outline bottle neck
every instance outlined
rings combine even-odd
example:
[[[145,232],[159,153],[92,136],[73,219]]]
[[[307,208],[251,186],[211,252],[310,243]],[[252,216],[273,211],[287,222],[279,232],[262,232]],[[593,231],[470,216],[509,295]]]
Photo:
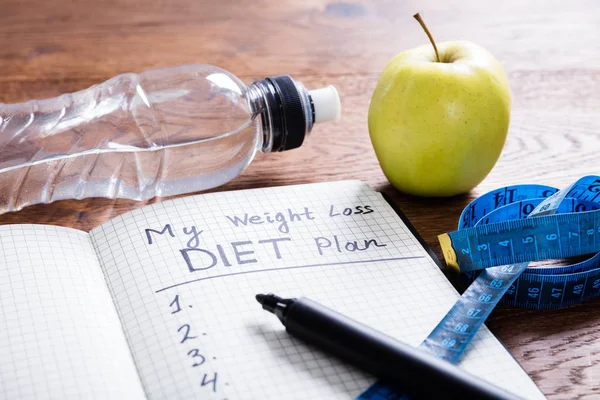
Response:
[[[248,102],[253,118],[260,118],[260,128],[262,132],[263,140],[262,151],[266,153],[283,151],[293,149],[301,146],[306,136],[311,132],[315,119],[314,105],[308,92],[300,82],[296,82],[290,76],[282,75],[254,81],[248,86],[247,93]]]

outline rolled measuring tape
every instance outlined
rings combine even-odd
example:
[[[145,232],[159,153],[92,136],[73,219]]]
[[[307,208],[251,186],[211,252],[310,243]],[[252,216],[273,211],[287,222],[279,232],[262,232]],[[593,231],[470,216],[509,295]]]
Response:
[[[459,223],[459,230],[438,236],[447,265],[463,272],[471,272],[491,267],[533,261],[565,258],[596,253],[595,255],[582,262],[566,266],[527,268],[502,299],[503,303],[531,309],[548,309],[568,306],[600,295],[600,223],[600,201],[600,176],[591,176],[580,179],[571,189],[559,205],[555,215],[526,218],[545,198],[559,191],[547,186],[529,185],[511,186],[487,193],[469,204],[462,213]]]
[[[515,306],[533,309],[549,309],[562,307],[600,296],[600,210],[600,176],[585,176],[562,190],[542,185],[521,185],[505,187],[485,194],[470,203],[461,214],[457,231],[438,236],[447,265],[471,276],[474,281],[419,347],[454,364],[459,362],[466,348],[497,304],[501,302]],[[408,398],[394,388],[378,381],[357,398],[361,400],[395,400]],[[585,261],[566,266],[528,268],[528,262],[585,255],[597,253]]]

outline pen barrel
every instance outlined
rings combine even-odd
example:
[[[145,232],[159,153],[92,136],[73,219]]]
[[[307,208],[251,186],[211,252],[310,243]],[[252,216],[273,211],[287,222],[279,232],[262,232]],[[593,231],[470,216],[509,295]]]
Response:
[[[475,399],[520,399],[515,396],[462,370],[455,366],[428,353],[400,342],[386,335],[308,299],[302,297],[289,306],[284,321],[288,333],[320,348],[372,374],[414,398]]]

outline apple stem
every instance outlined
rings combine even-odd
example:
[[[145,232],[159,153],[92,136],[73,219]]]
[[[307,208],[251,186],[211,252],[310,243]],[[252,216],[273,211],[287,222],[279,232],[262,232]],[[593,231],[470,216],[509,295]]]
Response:
[[[417,20],[425,32],[429,39],[434,49],[435,54],[436,56],[437,62],[441,62],[436,44],[431,34],[419,13],[416,13],[413,17]]]

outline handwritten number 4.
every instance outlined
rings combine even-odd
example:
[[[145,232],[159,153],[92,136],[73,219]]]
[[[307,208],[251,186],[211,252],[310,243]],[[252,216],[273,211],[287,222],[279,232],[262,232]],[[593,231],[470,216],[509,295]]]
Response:
[[[212,388],[213,392],[216,392],[217,377],[217,373],[215,371],[213,379],[209,380],[207,380],[208,374],[204,374],[201,384],[201,386],[205,386],[211,384],[212,382]]]
[[[192,336],[190,335],[190,331],[191,329],[189,324],[184,324],[177,330],[178,332],[185,331],[184,336],[180,342],[181,344],[188,340],[197,338],[196,336]]]
[[[175,310],[171,312],[172,315],[181,311],[181,308],[179,302],[179,295],[176,295],[174,299],[169,305],[171,307],[176,307],[176,309]]]

